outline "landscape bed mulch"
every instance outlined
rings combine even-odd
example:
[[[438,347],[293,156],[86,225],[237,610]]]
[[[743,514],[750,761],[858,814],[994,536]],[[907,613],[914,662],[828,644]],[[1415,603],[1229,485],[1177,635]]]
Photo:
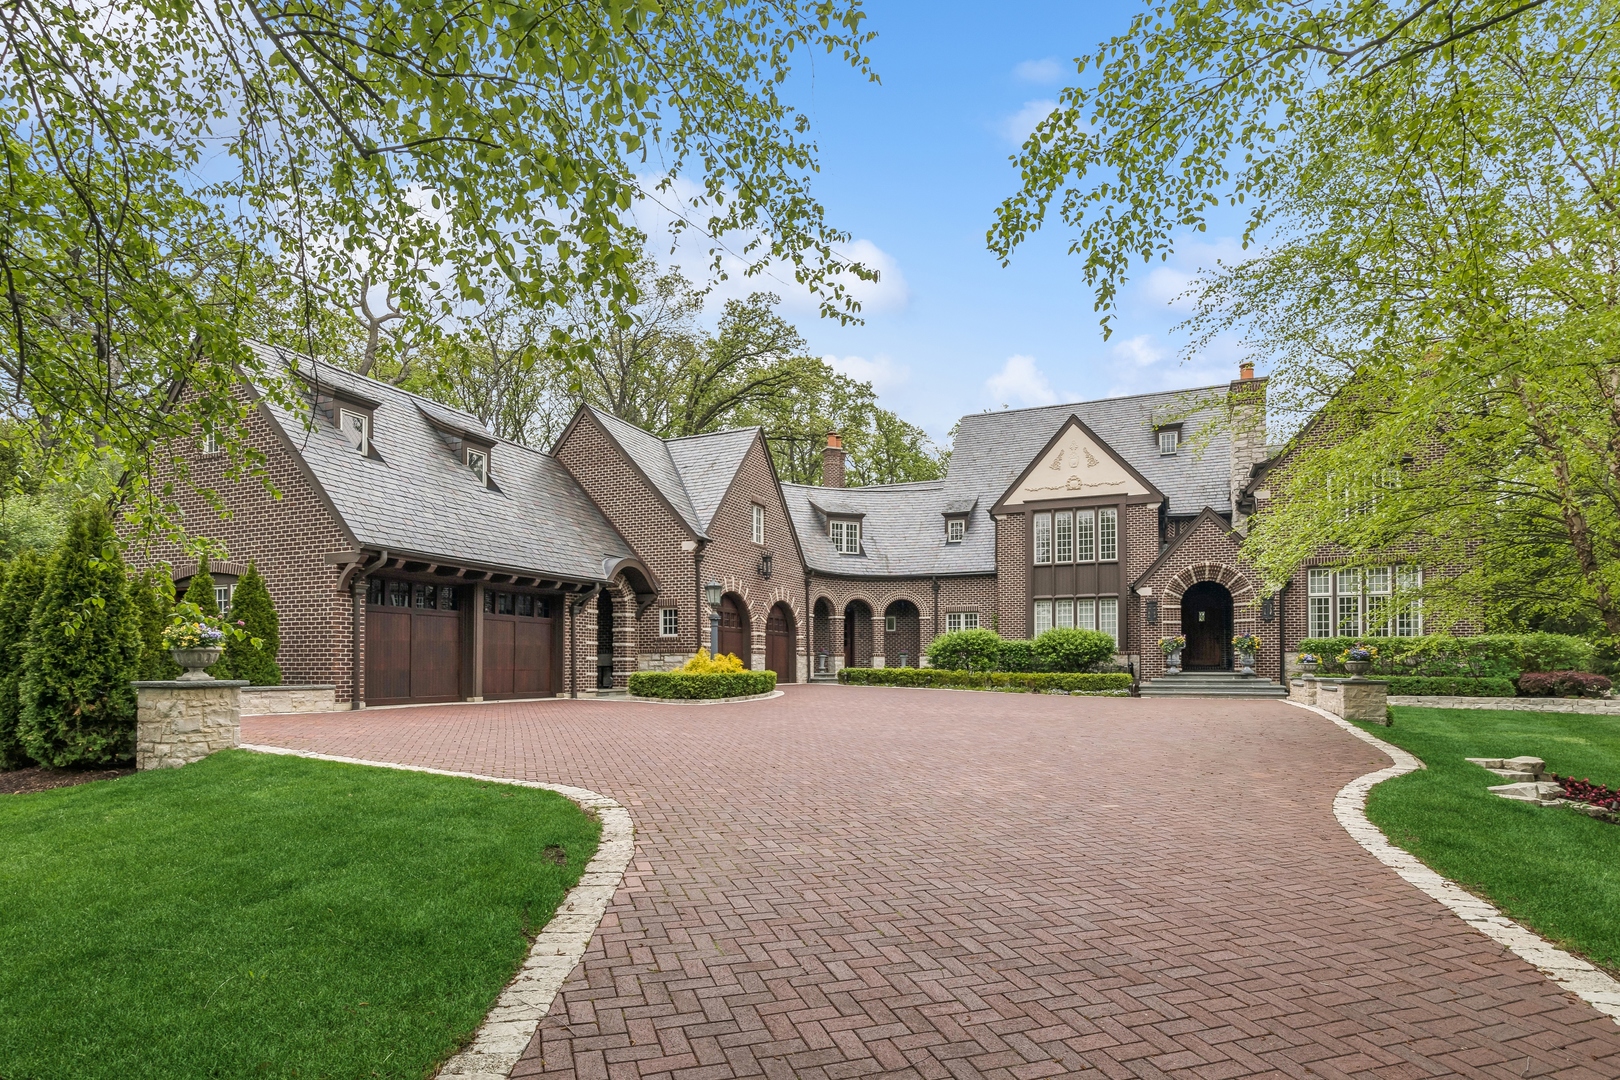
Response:
[[[135,769],[131,767],[90,770],[61,770],[38,766],[33,766],[21,769],[0,772],[0,794],[21,794],[32,793],[97,781],[114,779],[134,773]]]

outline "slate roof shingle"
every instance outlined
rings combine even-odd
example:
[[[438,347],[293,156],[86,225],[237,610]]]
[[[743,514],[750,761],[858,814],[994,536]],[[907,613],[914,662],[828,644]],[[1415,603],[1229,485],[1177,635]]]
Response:
[[[478,419],[393,387],[267,345],[254,346],[267,363],[290,368],[295,363],[304,378],[376,402],[371,437],[380,458],[361,457],[333,426],[265,400],[269,412],[330,499],[351,534],[364,546],[541,576],[579,581],[602,581],[606,562],[634,555],[568,471],[550,454],[488,436],[495,443],[490,468],[498,490],[481,485],[428,421],[426,411],[437,410],[469,430],[485,431]]]

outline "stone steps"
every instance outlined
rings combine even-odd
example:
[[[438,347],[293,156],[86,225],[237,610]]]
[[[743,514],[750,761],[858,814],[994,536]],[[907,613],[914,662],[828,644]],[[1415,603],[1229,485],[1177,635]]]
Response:
[[[1270,680],[1232,672],[1185,672],[1162,676],[1142,685],[1140,692],[1142,697],[1196,697],[1281,699],[1289,696],[1287,689]]]

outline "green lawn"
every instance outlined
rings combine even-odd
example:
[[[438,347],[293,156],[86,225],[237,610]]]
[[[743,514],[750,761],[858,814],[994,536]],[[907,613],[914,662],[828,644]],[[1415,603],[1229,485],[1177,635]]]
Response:
[[[1551,771],[1620,787],[1620,718],[1572,714],[1396,707],[1394,727],[1365,726],[1377,736],[1408,750],[1424,761],[1428,768],[1378,785],[1369,797],[1368,816],[1390,839],[1445,876],[1487,898],[1509,915],[1554,941],[1611,970],[1620,969],[1620,826],[1593,820],[1565,808],[1545,808],[1505,800],[1487,792],[1487,786],[1507,782],[1463,758],[1530,755],[1544,758]]]
[[[550,791],[230,750],[186,767],[0,800],[0,1078],[422,1077],[465,1042],[526,953],[527,937],[546,922],[595,851],[600,828],[575,805]]]

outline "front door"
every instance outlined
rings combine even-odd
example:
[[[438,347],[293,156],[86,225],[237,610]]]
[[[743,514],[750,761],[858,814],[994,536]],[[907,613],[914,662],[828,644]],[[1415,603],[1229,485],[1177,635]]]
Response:
[[[1191,587],[1184,594],[1181,603],[1182,632],[1187,642],[1183,659],[1183,668],[1187,670],[1225,670],[1230,668],[1229,647],[1232,631],[1232,601],[1230,593],[1222,586],[1212,582],[1201,582]]]
[[[770,611],[767,618],[766,647],[766,668],[776,673],[778,683],[795,682],[794,647],[795,626],[791,613],[785,604],[777,603]]]

